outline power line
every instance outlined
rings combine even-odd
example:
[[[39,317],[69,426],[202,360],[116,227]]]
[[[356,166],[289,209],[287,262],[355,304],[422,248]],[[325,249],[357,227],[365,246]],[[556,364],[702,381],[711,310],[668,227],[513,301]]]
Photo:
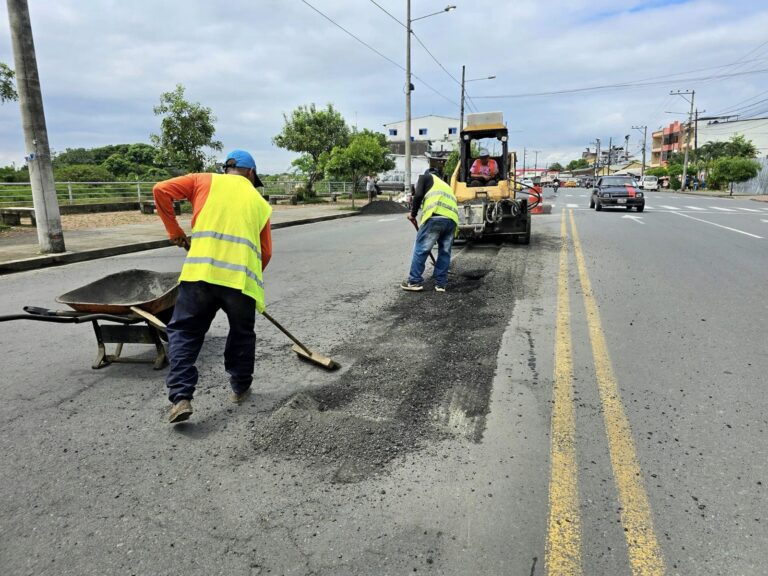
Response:
[[[768,67],[763,69],[704,77],[670,80],[671,79],[642,82],[644,81],[604,85],[563,90],[543,92],[485,96],[477,96],[474,98],[491,99],[507,99],[557,95],[620,89],[644,87],[675,83],[688,83],[710,79],[723,79],[768,72]]]
[[[385,55],[336,22],[321,11],[305,0],[300,0],[324,18],[353,38],[387,61],[404,71],[406,69],[395,61]]]
[[[342,26],[311,4],[306,0],[300,0],[305,4],[324,18],[343,31],[357,41],[362,44],[381,57],[397,67],[404,72],[405,68],[395,61],[388,57],[372,46],[364,41],[354,34]],[[437,90],[415,74],[411,74],[411,76],[421,82],[427,88],[454,105],[458,106],[457,102],[453,101]]]
[[[411,28],[411,33],[416,40],[438,66],[458,85],[461,86],[461,82],[454,77],[434,55],[415,32]],[[402,27],[408,29],[408,26],[374,0],[368,0]]]

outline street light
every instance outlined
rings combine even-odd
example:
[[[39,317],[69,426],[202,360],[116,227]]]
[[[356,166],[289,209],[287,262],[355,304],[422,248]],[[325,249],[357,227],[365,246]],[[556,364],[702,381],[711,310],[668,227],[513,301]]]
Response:
[[[406,95],[405,158],[405,178],[404,182],[406,192],[410,190],[411,182],[411,92],[413,88],[411,81],[411,22],[419,20],[456,9],[456,5],[449,5],[441,11],[429,14],[413,19],[411,17],[411,0],[406,0],[407,17],[406,20],[407,39],[406,44],[406,82],[405,89]]]
[[[465,95],[465,83],[486,80],[491,80],[496,78],[496,75],[466,80],[465,79],[465,67],[463,64],[462,69],[461,94],[460,121],[460,126],[459,131],[463,130],[464,111]]]

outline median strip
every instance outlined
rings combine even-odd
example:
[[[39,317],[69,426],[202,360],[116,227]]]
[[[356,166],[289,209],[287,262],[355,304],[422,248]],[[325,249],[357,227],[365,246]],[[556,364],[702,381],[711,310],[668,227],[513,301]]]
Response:
[[[578,472],[576,458],[574,393],[573,388],[573,368],[568,277],[568,250],[566,214],[563,210],[561,221],[561,239],[556,326],[554,384],[554,403],[551,426],[551,472],[549,490],[549,517],[546,547],[546,571],[550,576],[577,576],[582,574],[581,555],[581,524],[579,507]]]
[[[594,360],[598,387],[602,405],[612,468],[621,507],[621,519],[625,532],[630,564],[633,576],[662,576],[665,572],[663,556],[654,531],[650,504],[642,482],[642,472],[637,457],[629,421],[624,410],[601,324],[597,303],[591,286],[572,210],[570,217],[576,259],[582,290]]]

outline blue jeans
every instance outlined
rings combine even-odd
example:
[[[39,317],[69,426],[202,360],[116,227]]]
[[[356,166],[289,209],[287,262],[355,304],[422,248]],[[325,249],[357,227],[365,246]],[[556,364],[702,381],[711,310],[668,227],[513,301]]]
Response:
[[[184,399],[192,399],[198,379],[198,372],[195,365],[206,334],[218,310],[223,309],[227,316],[230,328],[225,347],[224,355],[226,372],[230,375],[230,385],[235,393],[241,393],[250,387],[255,363],[255,337],[254,328],[256,308],[255,301],[238,290],[199,281],[195,282],[181,282],[172,318],[167,327],[170,368],[166,380],[169,400],[174,403]]]
[[[433,247],[437,242],[438,254],[433,273],[434,280],[437,286],[443,287],[447,286],[447,275],[450,264],[451,252],[456,224],[449,218],[438,217],[432,216],[419,228],[416,238],[408,281],[413,284],[422,283],[426,260]]]

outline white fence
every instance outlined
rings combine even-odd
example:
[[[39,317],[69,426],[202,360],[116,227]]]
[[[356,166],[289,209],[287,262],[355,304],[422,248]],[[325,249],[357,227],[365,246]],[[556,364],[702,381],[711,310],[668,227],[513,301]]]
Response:
[[[57,197],[60,205],[130,202],[139,202],[152,199],[152,188],[156,182],[56,182]],[[0,183],[0,207],[7,206],[21,207],[33,205],[31,186],[27,183]],[[305,186],[305,181],[284,181],[268,182],[262,190],[262,194],[286,195],[295,194],[296,190]],[[317,195],[322,196],[336,194],[352,194],[353,186],[351,182],[339,182],[323,181],[315,183],[314,189]]]

